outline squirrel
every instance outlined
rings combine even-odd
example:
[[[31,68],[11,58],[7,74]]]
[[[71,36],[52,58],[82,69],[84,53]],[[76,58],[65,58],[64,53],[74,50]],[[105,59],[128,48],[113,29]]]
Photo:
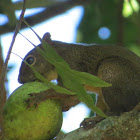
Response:
[[[86,44],[73,44],[52,40],[49,33],[45,33],[43,38],[69,65],[72,69],[83,72],[86,72],[97,76],[106,82],[113,84],[109,87],[96,88],[86,85],[84,85],[87,91],[91,91],[98,94],[97,106],[105,113],[109,112],[113,112],[114,114],[118,114],[129,111],[135,107],[140,101],[140,58],[135,54],[129,50],[123,47],[112,45],[108,45]],[[23,83],[30,82],[37,80],[34,74],[29,66],[24,63],[24,61],[31,65],[41,74],[50,81],[56,79],[58,80],[58,85],[63,86],[63,83],[60,76],[58,75],[54,66],[45,60],[38,51],[34,48],[25,56],[24,60],[21,65],[18,79],[19,83]],[[63,106],[63,112],[68,110],[79,103],[79,101],[75,95],[69,95],[57,93],[51,89],[46,91],[48,95],[47,98],[61,99]],[[45,98],[45,93],[39,95]],[[43,48],[40,43],[37,47]]]

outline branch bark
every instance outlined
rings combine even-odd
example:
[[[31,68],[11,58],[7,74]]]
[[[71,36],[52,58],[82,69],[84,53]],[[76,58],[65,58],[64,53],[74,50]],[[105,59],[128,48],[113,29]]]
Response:
[[[87,1],[83,0],[67,0],[69,1],[60,2],[62,3],[57,3],[53,5],[46,7],[46,9],[42,12],[37,14],[30,17],[25,18],[25,20],[30,24],[28,25],[33,26],[40,23],[53,17],[61,14],[72,8],[76,6],[82,5],[86,5],[84,4],[88,3],[88,0]],[[14,26],[13,28],[13,26],[9,26],[9,24],[7,24],[3,26],[0,26],[0,34],[8,33],[9,32],[13,31]],[[21,29],[23,29],[27,27],[24,23],[21,27]]]
[[[8,53],[4,64],[3,65],[1,72],[0,79],[0,91],[1,89],[0,94],[0,129],[2,133],[2,131],[3,126],[2,128],[3,117],[2,119],[3,108],[6,101],[6,95],[4,83],[5,83],[6,69],[7,71],[8,62],[10,58],[11,53],[15,40],[21,26],[22,21],[23,21],[25,11],[26,7],[25,9],[26,0],[24,0],[23,7],[23,9],[20,16],[20,20],[19,20],[15,29],[15,33],[14,33],[13,37]]]
[[[140,102],[132,111],[124,113],[120,116],[113,116],[108,118],[110,119],[105,119],[102,121],[98,123],[93,127],[89,129],[79,128],[78,129],[66,134],[62,136],[56,136],[58,137],[54,139],[57,140],[140,140],[140,127],[139,123],[140,111]]]

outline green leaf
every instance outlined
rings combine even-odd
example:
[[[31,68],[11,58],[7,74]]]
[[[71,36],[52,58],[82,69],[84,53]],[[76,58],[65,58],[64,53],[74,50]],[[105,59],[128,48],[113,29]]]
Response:
[[[43,41],[43,44],[42,44],[45,49],[45,58],[51,63],[55,66],[58,74],[62,78],[64,86],[74,92],[77,96],[79,100],[80,101],[86,104],[91,110],[95,112],[99,115],[105,117],[107,117],[99,108],[94,105],[94,102],[90,95],[88,95],[83,86],[83,84],[92,85],[90,86],[99,87],[104,87],[112,85],[103,81],[97,77],[90,74],[84,72],[80,72],[75,70],[70,69],[69,65],[55,52],[54,51],[52,47],[47,44],[47,43]]]
[[[85,72],[78,72],[74,70],[73,69],[73,73],[75,73],[75,74],[78,78],[80,82],[81,80],[81,83],[85,85],[85,84],[90,85],[94,87],[107,87],[112,85],[102,80],[96,76],[93,75]]]
[[[50,46],[43,40],[42,39],[42,44],[44,48],[45,52],[45,54],[43,51],[43,55],[45,59],[54,65],[58,74],[62,79],[63,83],[66,88],[71,90],[74,94],[75,93],[79,100],[80,101],[86,104],[91,110],[95,112],[99,115],[105,117],[107,117],[99,108],[94,105],[94,102],[90,95],[88,95],[83,86],[83,84],[91,85],[95,87],[105,87],[110,86],[112,85],[105,82],[97,77],[87,73],[83,72],[81,72],[74,70],[71,69],[66,61],[65,61],[56,53],[54,49]]]
[[[79,100],[80,101],[86,104],[92,111],[97,113],[99,115],[105,117],[107,117],[99,108],[94,105],[94,101],[90,95],[88,94],[87,93],[83,86],[81,85],[83,84],[80,84],[79,80],[75,79],[77,80],[71,81],[72,80],[67,80],[65,84],[65,80],[64,82],[65,86],[70,89],[70,90],[75,92]],[[68,76],[67,78],[69,78]]]
[[[46,41],[42,40],[41,42],[43,47],[45,51],[45,57],[47,60],[48,61],[56,67],[56,69],[60,68],[59,69],[65,68],[66,69],[70,69],[69,64],[57,54],[57,53]]]
[[[64,88],[60,87],[51,83],[43,77],[37,72],[35,71],[33,67],[31,67],[33,70],[37,78],[49,85],[52,88],[57,92],[62,93],[73,95],[75,94],[81,102],[85,103],[91,110],[95,112],[99,115],[105,117],[107,117],[99,108],[94,105],[94,102],[91,96],[88,94],[87,93],[83,85],[90,85],[96,87],[106,87],[112,85],[103,81],[97,77],[90,74],[84,72],[80,72],[75,70],[72,70],[67,62],[61,58],[53,48],[45,41],[39,37],[35,31],[33,31],[37,36],[41,42],[41,43],[43,47],[44,51],[38,47],[37,48],[38,50],[44,58],[45,59],[49,62],[54,65],[58,74],[61,78],[65,87],[67,88]]]
[[[77,94],[65,88],[58,86],[53,83],[49,81],[45,78],[39,73],[37,72],[35,68],[31,65],[30,65],[25,61],[24,61],[33,71],[35,75],[37,78],[38,79],[41,81],[42,81],[48,85],[46,86],[50,86],[48,87],[52,88],[57,92],[70,95],[74,95]]]

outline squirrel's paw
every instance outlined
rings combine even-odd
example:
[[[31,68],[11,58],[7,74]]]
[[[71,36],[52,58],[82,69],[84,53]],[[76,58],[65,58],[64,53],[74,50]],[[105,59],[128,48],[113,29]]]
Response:
[[[105,118],[98,116],[96,117],[86,118],[81,122],[80,127],[84,127],[82,128],[87,129],[93,128],[96,124],[104,119],[105,119]]]
[[[36,93],[32,93],[28,95],[31,96],[29,98],[25,100],[26,105],[27,103],[27,108],[33,107],[31,106],[37,107],[42,101],[41,95]]]

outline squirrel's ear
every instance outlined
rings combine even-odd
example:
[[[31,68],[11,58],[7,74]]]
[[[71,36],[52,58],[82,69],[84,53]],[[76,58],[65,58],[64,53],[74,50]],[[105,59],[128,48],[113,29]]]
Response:
[[[51,34],[48,32],[43,35],[43,40],[44,40],[50,45],[52,45],[53,44],[51,38]]]

